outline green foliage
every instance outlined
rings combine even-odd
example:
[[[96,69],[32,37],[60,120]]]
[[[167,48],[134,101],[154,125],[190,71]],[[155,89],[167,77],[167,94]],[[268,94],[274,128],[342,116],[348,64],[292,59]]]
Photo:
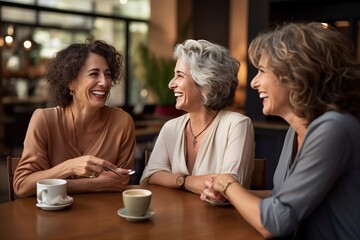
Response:
[[[144,70],[141,77],[144,83],[145,87],[155,95],[158,104],[165,105],[171,105],[175,104],[175,100],[174,93],[167,87],[170,81],[174,75],[175,61],[172,59],[158,58],[149,52],[148,47],[144,45],[140,45],[141,60]]]

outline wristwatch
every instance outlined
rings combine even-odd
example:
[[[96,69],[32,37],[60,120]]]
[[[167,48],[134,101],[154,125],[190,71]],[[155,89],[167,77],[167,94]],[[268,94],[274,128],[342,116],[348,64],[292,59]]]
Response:
[[[176,184],[179,188],[184,189],[185,189],[185,181],[188,176],[189,175],[179,175],[176,180]]]

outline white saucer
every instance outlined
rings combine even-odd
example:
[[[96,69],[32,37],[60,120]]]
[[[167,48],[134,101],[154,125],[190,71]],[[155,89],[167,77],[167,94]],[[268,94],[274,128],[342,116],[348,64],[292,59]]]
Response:
[[[232,205],[231,202],[227,201],[224,202],[214,201],[208,198],[204,198],[206,199],[204,200],[212,205],[217,206],[230,206]]]
[[[49,205],[48,205],[45,203],[37,203],[36,206],[44,210],[48,210],[52,211],[55,210],[59,210],[71,205],[73,202],[73,198],[69,196],[67,196],[67,198],[68,202],[63,204]]]
[[[155,211],[149,208],[145,215],[143,216],[132,216],[128,215],[128,214],[125,208],[122,208],[117,211],[117,213],[118,215],[124,218],[126,218],[126,220],[134,222],[143,221],[148,219],[155,215]]]

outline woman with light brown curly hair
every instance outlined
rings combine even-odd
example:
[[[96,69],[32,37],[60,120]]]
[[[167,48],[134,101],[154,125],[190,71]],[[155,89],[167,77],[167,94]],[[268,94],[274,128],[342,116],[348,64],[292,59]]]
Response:
[[[128,169],[117,169],[121,166],[126,167],[132,166],[135,152],[135,130],[133,121],[129,114],[119,108],[107,107],[105,103],[110,93],[111,87],[119,81],[123,72],[123,56],[112,46],[103,41],[95,40],[90,40],[84,43],[72,43],[58,53],[48,66],[46,77],[51,95],[58,106],[44,109],[38,109],[33,113],[24,142],[24,148],[19,165],[15,173],[14,184],[14,189],[17,195],[23,197],[34,195],[36,190],[36,182],[41,179],[50,178],[58,178],[67,179],[68,193],[73,193],[97,191],[122,191],[129,182]],[[122,173],[121,177],[111,172],[103,172],[104,168],[109,168]]]
[[[262,101],[264,114],[280,116],[290,124],[276,171],[273,178],[274,186],[273,191],[250,192],[245,189],[230,175],[217,175],[210,181],[205,183],[206,187],[201,197],[220,198],[225,197],[231,201],[241,215],[263,235],[267,237],[283,237],[287,239],[360,239],[360,122],[360,64],[356,62],[352,48],[345,36],[334,28],[318,23],[290,23],[258,36],[249,46],[249,59],[258,70],[258,74],[252,80],[251,87],[257,90]]]

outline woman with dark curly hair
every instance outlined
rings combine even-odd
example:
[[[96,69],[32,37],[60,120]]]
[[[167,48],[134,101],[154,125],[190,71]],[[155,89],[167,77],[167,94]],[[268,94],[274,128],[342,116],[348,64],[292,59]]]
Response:
[[[133,121],[129,114],[119,108],[107,107],[105,103],[110,93],[110,88],[120,80],[123,72],[123,57],[114,47],[100,40],[90,40],[84,43],[73,43],[58,53],[48,66],[46,78],[49,84],[50,94],[58,106],[44,109],[38,109],[33,113],[24,142],[24,147],[21,160],[15,172],[14,189],[18,196],[23,197],[34,195],[36,191],[36,182],[41,179],[50,178],[62,178],[67,180],[68,193],[73,193],[97,191],[122,191],[129,182],[128,169],[133,163],[135,152],[135,129]],[[103,172],[104,168],[114,170],[121,174],[121,177],[111,172]]]
[[[174,71],[174,76],[169,83],[169,87],[174,93],[176,100],[176,108],[188,112],[182,116],[168,121],[163,127],[156,142],[148,163],[143,173],[140,184],[155,184],[173,188],[185,189],[195,193],[200,194],[203,188],[203,182],[211,177],[215,173],[230,173],[244,186],[249,188],[254,165],[254,132],[251,120],[243,114],[226,110],[233,100],[238,83],[237,75],[240,65],[238,61],[232,57],[227,49],[219,45],[203,40],[194,40],[190,39],[176,46],[174,50],[174,57],[177,61]]]
[[[250,45],[249,50],[250,61],[258,68],[258,73],[251,82],[251,87],[257,90],[262,101],[264,114],[280,116],[290,124],[273,180],[274,186],[273,191],[250,192],[240,186],[231,175],[218,175],[206,183],[201,199],[224,197],[228,198],[244,218],[266,237],[283,237],[287,239],[360,239],[360,103],[360,65],[356,60],[348,39],[336,29],[320,23],[290,23],[258,36]]]

